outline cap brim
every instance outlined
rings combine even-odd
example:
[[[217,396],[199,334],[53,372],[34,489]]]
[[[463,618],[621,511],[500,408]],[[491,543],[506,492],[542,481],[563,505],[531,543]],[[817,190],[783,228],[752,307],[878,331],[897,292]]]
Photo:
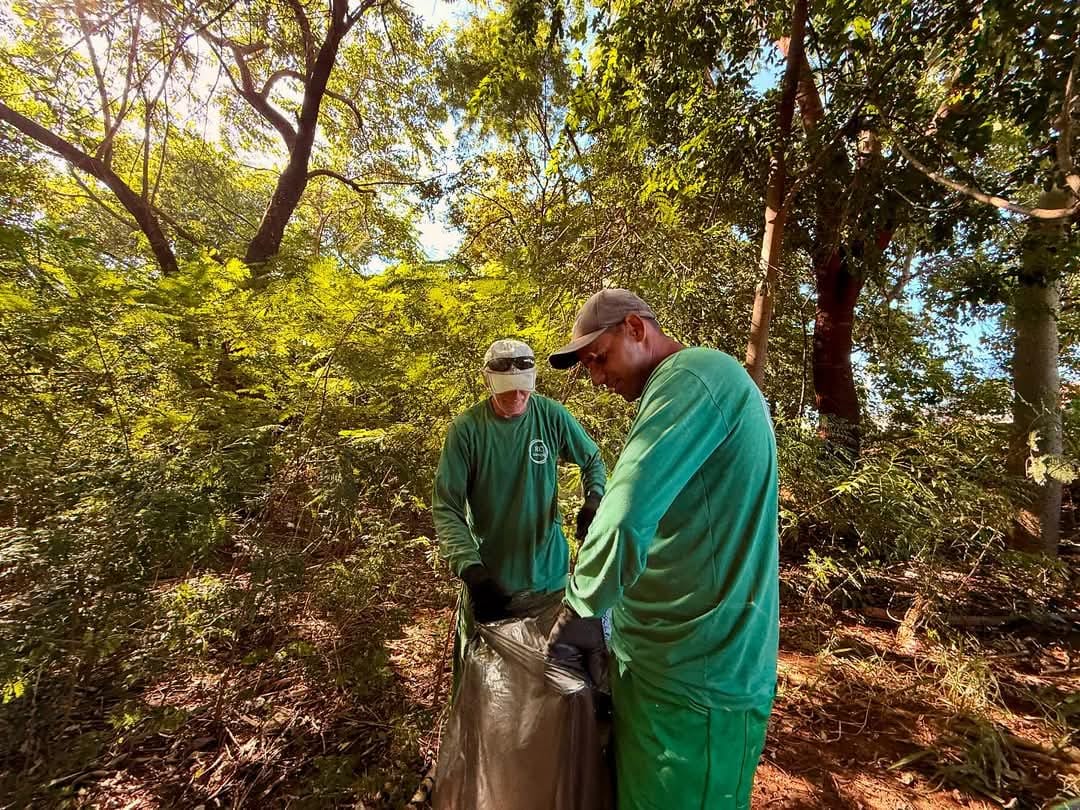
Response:
[[[549,364],[556,369],[565,370],[571,368],[578,362],[577,352],[591,344],[610,327],[603,327],[599,329],[582,336],[572,341],[549,356]]]

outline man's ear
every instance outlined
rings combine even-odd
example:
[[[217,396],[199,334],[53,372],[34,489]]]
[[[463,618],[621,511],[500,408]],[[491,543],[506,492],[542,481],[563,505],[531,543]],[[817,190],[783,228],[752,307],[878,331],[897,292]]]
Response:
[[[629,314],[625,321],[627,330],[629,334],[635,342],[639,342],[643,341],[646,333],[646,327],[643,319],[636,314]]]

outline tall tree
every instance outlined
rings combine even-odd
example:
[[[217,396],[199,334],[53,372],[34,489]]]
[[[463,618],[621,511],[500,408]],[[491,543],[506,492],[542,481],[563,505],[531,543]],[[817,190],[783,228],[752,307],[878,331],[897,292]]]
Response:
[[[143,2],[107,8],[77,0],[73,3],[23,8],[21,32],[27,37],[4,54],[4,63],[13,72],[8,78],[5,95],[20,99],[23,112],[0,100],[0,120],[55,153],[75,169],[104,184],[138,225],[163,273],[176,273],[177,261],[154,204],[155,188],[149,175],[156,155],[149,136],[141,141],[141,171],[116,170],[117,142],[128,137],[130,120],[149,126],[163,97],[183,47],[182,26],[160,25],[148,18]]]
[[[776,142],[773,147],[766,195],[764,232],[762,238],[761,265],[764,276],[756,291],[745,363],[748,371],[760,388],[765,375],[769,327],[772,314],[774,290],[778,282],[787,213],[786,207],[787,181],[786,162],[800,73],[804,59],[804,41],[808,10],[807,0],[796,0],[792,15],[791,32],[785,46],[786,58],[778,109]]]
[[[1027,507],[1019,517],[1013,539],[1018,545],[1055,555],[1059,540],[1061,482],[1054,476],[1062,453],[1059,365],[1060,288],[1067,273],[1074,271],[1077,252],[1070,230],[1080,216],[1080,175],[1077,171],[1073,127],[1080,95],[1077,88],[1080,53],[1078,21],[1069,4],[1048,0],[1027,6],[987,7],[953,16],[951,25],[931,29],[922,43],[922,91],[916,115],[890,121],[892,143],[915,172],[985,218],[1010,221],[1026,230],[1011,268],[1015,273],[1011,296],[1014,343],[1012,358],[1014,468],[1021,473],[1030,455],[1036,464]],[[956,238],[981,239],[981,230],[969,226],[952,231]]]
[[[396,200],[409,187],[422,188],[424,156],[431,152],[442,116],[430,68],[438,47],[407,7],[389,0],[331,0],[323,13],[315,2],[198,4],[153,2],[83,4],[24,4],[8,20],[14,32],[0,56],[9,72],[0,92],[0,120],[60,157],[71,166],[85,194],[142,233],[161,272],[174,273],[177,267],[177,237],[196,251],[238,251],[258,275],[281,249],[286,232],[312,179],[339,184],[369,206],[374,199]],[[168,178],[183,178],[186,163],[200,150],[203,164],[219,138],[252,165],[229,192],[217,191],[215,205],[229,214],[228,234],[250,229],[234,248],[205,233],[206,217],[196,213],[188,201],[202,197],[205,186],[170,195]],[[273,176],[261,216],[250,217],[229,199],[249,195],[251,189],[266,187],[266,176]],[[193,143],[192,133],[202,129],[210,143]],[[346,217],[351,206],[341,206],[337,216]],[[123,208],[115,212],[108,191]]]
[[[1023,474],[1030,450],[1049,461],[1042,461],[1043,472],[1036,481],[1028,520],[1019,520],[1015,539],[1032,544],[1039,550],[1055,554],[1058,547],[1062,496],[1062,483],[1054,468],[1063,451],[1060,378],[1058,369],[1059,347],[1058,321],[1061,313],[1061,282],[1065,269],[1062,259],[1067,256],[1068,219],[1043,220],[1031,217],[1022,244],[1018,283],[1012,301],[1014,340],[1012,364],[1014,387],[1013,421],[1014,433],[1013,467],[1016,472]],[[1042,194],[1037,205],[1041,208],[1065,208],[1072,202],[1068,193],[1058,189]]]
[[[244,261],[256,268],[261,267],[279,251],[286,227],[312,175],[309,168],[323,101],[329,96],[353,111],[359,126],[363,126],[362,115],[347,96],[329,90],[328,86],[343,40],[364,14],[379,5],[375,0],[363,0],[352,9],[348,0],[330,0],[328,17],[321,43],[317,40],[308,11],[300,0],[289,0],[287,6],[295,24],[294,32],[280,20],[271,23],[268,12],[259,14],[265,22],[259,36],[249,34],[241,40],[237,35],[215,34],[209,25],[201,27],[202,35],[217,47],[224,62],[226,52],[232,57],[228,67],[228,76],[238,95],[277,131],[289,155],[256,232],[248,244]],[[294,123],[271,102],[271,94],[276,84],[285,80],[298,82],[300,99],[299,112]],[[270,37],[276,34],[299,35],[299,49],[271,48]],[[259,56],[267,62],[261,86],[257,87],[252,63]],[[247,18],[239,27],[251,32],[253,27]],[[273,66],[273,56],[277,56],[284,66]],[[322,169],[323,175],[341,177],[337,173]],[[227,13],[234,4],[230,2],[222,11]],[[213,14],[213,6],[205,10]]]
[[[743,232],[751,227],[744,218],[747,188],[769,188],[775,198],[778,186],[765,177],[779,178],[775,156],[783,127],[774,128],[772,110],[785,110],[785,81],[763,98],[758,89],[776,61],[771,46],[762,47],[762,39],[786,47],[794,38],[785,36],[798,6],[767,4],[748,14],[742,5],[692,2],[674,9],[634,2],[606,9],[597,22],[598,31],[581,95],[591,100],[578,106],[591,134],[620,141],[625,149],[647,156],[656,180],[650,186],[667,197],[702,228],[713,228],[719,220]],[[808,21],[814,53],[814,69],[806,53],[796,53],[786,77],[797,79],[795,94],[804,137],[796,139],[782,169],[793,181],[781,200],[771,199],[767,207],[782,206],[783,216],[768,216],[762,241],[766,282],[760,289],[773,294],[778,283],[767,276],[779,266],[778,224],[788,224],[790,255],[803,250],[811,258],[817,291],[812,366],[816,402],[825,436],[853,452],[858,452],[860,407],[851,364],[855,306],[866,278],[879,270],[895,229],[897,201],[884,195],[880,140],[864,113],[869,87],[880,77],[871,72],[866,54],[869,23],[853,8],[843,15],[823,14]],[[770,308],[767,296],[758,295],[746,360],[756,378],[763,378],[764,316]],[[829,107],[823,103],[818,81],[828,82]]]

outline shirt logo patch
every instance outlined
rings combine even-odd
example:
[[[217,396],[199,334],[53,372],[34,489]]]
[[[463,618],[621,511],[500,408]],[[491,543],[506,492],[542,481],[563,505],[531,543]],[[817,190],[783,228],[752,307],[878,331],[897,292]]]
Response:
[[[529,456],[531,461],[536,464],[544,464],[548,461],[549,455],[548,449],[542,440],[536,439],[529,444]]]

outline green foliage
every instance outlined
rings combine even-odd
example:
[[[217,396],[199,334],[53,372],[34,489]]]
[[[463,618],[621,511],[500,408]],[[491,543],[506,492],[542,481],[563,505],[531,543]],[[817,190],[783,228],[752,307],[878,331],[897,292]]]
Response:
[[[819,442],[783,425],[777,431],[784,493],[783,542],[837,545],[867,560],[933,560],[944,556],[975,560],[990,550],[1002,548],[1021,483],[1002,476],[1000,463],[1005,451],[1005,438],[995,426],[971,421],[941,419],[867,438],[865,450],[853,467],[847,459],[825,455]],[[835,562],[813,554],[809,564],[810,572],[824,584],[840,574]]]
[[[212,574],[205,574],[197,578],[182,581],[167,590],[160,599],[160,607],[166,626],[164,635],[171,653],[187,657],[204,655],[234,638],[235,614],[239,608],[243,592]]]
[[[0,791],[22,804],[70,800],[77,788],[49,781],[84,772],[146,740],[198,726],[218,735],[227,711],[259,712],[246,689],[287,677],[344,706],[350,722],[384,700],[398,713],[377,720],[379,767],[349,731],[294,777],[314,803],[399,798],[379,768],[414,769],[431,716],[406,712],[391,644],[425,595],[433,612],[452,601],[426,512],[433,471],[448,423],[485,394],[477,366],[488,342],[508,335],[529,341],[540,357],[564,342],[579,302],[601,285],[631,286],[651,302],[670,335],[741,356],[757,279],[760,212],[775,111],[773,39],[786,29],[787,7],[695,2],[586,4],[527,0],[495,5],[440,39],[397,4],[384,4],[344,42],[322,113],[312,166],[366,183],[359,192],[326,175],[313,177],[291,221],[280,259],[256,281],[236,258],[263,216],[283,153],[275,135],[224,79],[211,90],[190,14],[222,14],[220,28],[270,43],[249,56],[258,79],[302,68],[303,33],[284,3],[158,7],[132,63],[168,85],[176,121],[140,94],[112,145],[115,169],[154,200],[176,242],[179,270],[166,278],[146,261],[147,245],[102,189],[61,171],[55,159],[21,141],[0,141],[0,733]],[[1045,164],[1027,146],[1052,140],[1041,119],[1053,106],[1049,71],[1032,54],[1061,65],[1067,44],[1031,33],[1058,31],[1046,10],[834,3],[815,10],[813,59],[830,108],[817,133],[792,142],[788,168],[809,174],[791,215],[795,236],[776,298],[766,395],[776,417],[782,485],[781,542],[815,597],[858,598],[875,572],[897,562],[975,570],[992,558],[1005,584],[1028,596],[1064,593],[1064,568],[1002,552],[1023,483],[1002,473],[1010,392],[998,369],[964,343],[964,318],[1002,315],[1016,281],[1016,229],[941,195],[887,152],[870,201],[856,195],[851,169],[819,160],[823,143],[851,144],[851,118],[915,138],[942,99],[959,105],[939,136],[981,178],[1028,193]],[[903,226],[878,263],[848,256],[865,289],[856,312],[857,377],[867,406],[862,456],[838,456],[811,430],[815,276],[808,234],[826,185],[844,187],[845,243],[887,214]],[[105,137],[94,68],[85,49],[54,59],[68,33],[60,10],[37,3],[16,6],[3,43],[0,96],[92,151]],[[538,390],[567,403],[614,464],[634,408],[576,378],[541,369]],[[952,702],[980,711],[997,686],[976,653],[960,647],[941,684]],[[416,232],[419,214],[440,201],[462,247],[446,261],[425,260]],[[1009,778],[992,733],[978,735],[950,778],[989,773],[981,789],[998,790]],[[433,180],[445,102],[463,112],[459,166]],[[1080,404],[1066,408],[1066,454],[1032,458],[1031,475],[1071,476]],[[128,8],[101,45],[122,64],[134,34]],[[163,696],[217,675],[216,694],[172,706]],[[576,473],[563,473],[560,507],[569,530],[579,501]],[[300,107],[284,73],[269,98],[291,117]],[[943,95],[941,78],[972,58],[956,98]],[[1067,363],[1075,365],[1075,316],[1060,319]],[[173,77],[163,75],[159,48],[181,44]],[[98,722],[68,732],[73,706]],[[209,790],[174,803],[209,805]],[[195,125],[211,109],[218,134]],[[1009,336],[991,336],[998,361]],[[1023,44],[1005,42],[1023,22]]]

